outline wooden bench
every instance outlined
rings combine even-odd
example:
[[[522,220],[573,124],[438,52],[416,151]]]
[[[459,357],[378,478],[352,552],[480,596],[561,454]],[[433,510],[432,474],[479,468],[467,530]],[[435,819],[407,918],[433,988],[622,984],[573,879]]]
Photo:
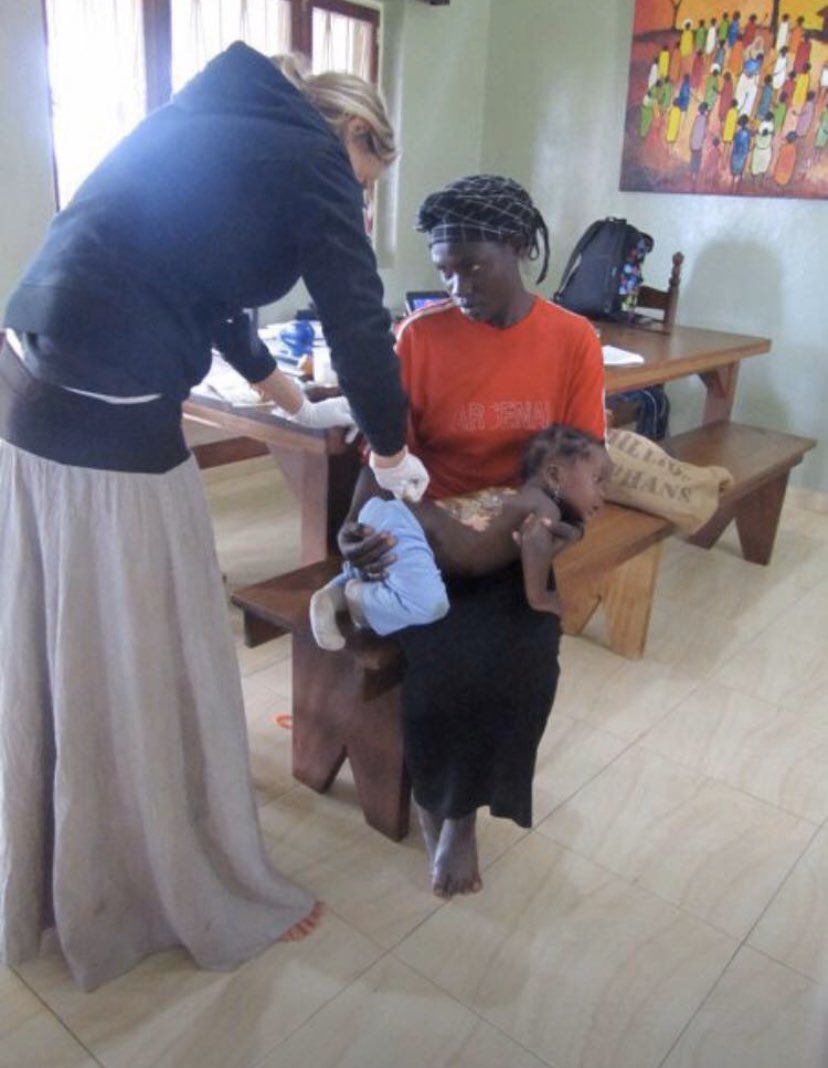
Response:
[[[320,793],[328,789],[348,756],[366,822],[396,841],[408,831],[410,786],[403,761],[400,702],[400,685],[404,668],[401,650],[396,641],[349,629],[346,649],[336,653],[319,650],[309,630],[308,607],[311,595],[338,571],[339,561],[332,558],[235,592],[231,601],[243,610],[246,642],[253,646],[290,631],[293,635],[293,775]],[[585,538],[555,561],[556,582],[564,605],[564,632],[577,634],[600,605],[605,612],[610,648],[626,657],[637,658],[643,654],[663,541],[675,530],[669,520],[610,503],[590,523]],[[690,541],[709,548],[735,518],[746,560],[766,565],[773,547],[789,472],[816,443],[811,439],[725,422],[710,424],[668,440],[664,445],[676,458],[698,464],[715,464],[727,467],[734,476],[734,485],[723,497],[718,512]]]
[[[770,561],[790,472],[817,443],[812,439],[721,420],[669,438],[660,444],[676,459],[699,465],[717,465],[727,468],[734,477],[734,485],[721,497],[719,509],[709,522],[689,539],[691,543],[709,549],[719,538],[731,521],[735,521],[744,558],[750,562],[765,565]]]
[[[331,579],[340,567],[340,560],[331,558],[237,591],[231,600],[243,610],[247,645],[256,645],[288,632],[293,634],[292,676],[293,686],[292,770],[294,777],[318,792],[327,791],[348,756],[365,821],[393,840],[400,840],[408,833],[410,785],[403,760],[400,699],[403,659],[398,642],[348,627],[346,648],[336,653],[319,649],[310,633],[308,608],[312,593]]]

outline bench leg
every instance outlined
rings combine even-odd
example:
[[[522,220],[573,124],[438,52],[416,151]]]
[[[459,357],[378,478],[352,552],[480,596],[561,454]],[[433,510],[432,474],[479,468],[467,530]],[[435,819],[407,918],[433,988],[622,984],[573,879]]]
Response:
[[[558,589],[563,606],[562,621],[562,631],[568,635],[576,635],[580,633],[589,621],[600,604],[602,596],[602,584],[590,581],[575,585],[561,584]]]
[[[350,653],[333,653],[320,650],[309,636],[295,634],[293,648],[293,774],[297,779],[321,793],[330,787],[347,756],[351,765],[361,806],[367,823],[396,842],[408,833],[410,786],[403,762],[399,685],[369,700],[363,698],[361,682]]]
[[[631,559],[599,577],[561,585],[560,592],[563,603],[563,630],[565,634],[575,635],[581,632],[599,605],[603,605],[607,626],[609,645],[612,651],[629,659],[640,659],[644,653],[655,586],[663,543],[658,542]]]
[[[245,647],[253,648],[284,635],[287,631],[282,628],[261,619],[251,613],[244,611],[243,616],[244,637]]]
[[[783,505],[789,476],[789,472],[785,472],[741,501],[736,512],[737,529],[744,558],[750,562],[765,565],[770,561]]]
[[[770,561],[783,505],[790,471],[785,471],[738,501],[729,508],[721,509],[712,520],[688,539],[689,543],[706,549],[712,547],[732,520],[735,520],[744,559],[750,562],[765,565]]]
[[[617,654],[630,659],[640,659],[644,652],[663,543],[659,542],[616,568],[607,576],[604,590],[603,603],[607,624],[610,648]]]

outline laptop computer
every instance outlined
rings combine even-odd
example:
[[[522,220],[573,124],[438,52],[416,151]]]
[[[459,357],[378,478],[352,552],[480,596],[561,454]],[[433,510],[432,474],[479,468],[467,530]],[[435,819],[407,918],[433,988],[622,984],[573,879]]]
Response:
[[[449,295],[445,291],[439,290],[432,291],[408,291],[405,295],[405,305],[406,313],[410,314],[422,308],[434,303],[445,301]]]

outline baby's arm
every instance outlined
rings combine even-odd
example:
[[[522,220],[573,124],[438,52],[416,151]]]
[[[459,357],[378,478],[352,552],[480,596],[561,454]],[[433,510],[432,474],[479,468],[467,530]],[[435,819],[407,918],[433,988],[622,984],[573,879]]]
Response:
[[[532,609],[538,611],[560,614],[561,610],[560,598],[556,592],[548,589],[550,571],[553,557],[569,542],[552,532],[539,516],[530,514],[521,526],[519,534],[520,552],[526,600]]]
[[[583,535],[583,524],[572,524],[562,520],[560,508],[544,494],[540,493],[528,502],[532,509],[514,536],[520,548],[525,594],[529,604],[534,610],[561,614],[561,603],[558,594],[548,587],[553,558],[569,545],[580,540]]]

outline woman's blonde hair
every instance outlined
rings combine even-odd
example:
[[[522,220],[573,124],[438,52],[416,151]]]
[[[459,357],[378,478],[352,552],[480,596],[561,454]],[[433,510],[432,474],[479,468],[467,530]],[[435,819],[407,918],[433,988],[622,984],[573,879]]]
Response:
[[[326,72],[315,75],[305,73],[305,57],[288,54],[271,57],[272,61],[292,84],[315,106],[342,141],[346,139],[347,126],[350,119],[357,118],[363,121],[367,128],[363,134],[357,135],[364,143],[364,147],[386,165],[391,164],[398,155],[394,132],[383,99],[375,86],[360,77],[344,72]]]

